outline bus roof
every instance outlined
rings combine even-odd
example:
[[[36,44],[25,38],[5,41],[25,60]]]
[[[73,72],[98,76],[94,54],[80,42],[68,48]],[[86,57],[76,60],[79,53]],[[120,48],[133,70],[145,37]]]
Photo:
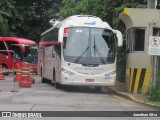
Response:
[[[110,25],[106,22],[102,21],[101,18],[91,15],[74,15],[69,17],[68,17],[62,21],[58,23],[54,26],[42,33],[41,36],[53,29],[56,28],[58,28],[65,27],[63,28],[68,27],[92,27],[103,28],[112,29]]]
[[[0,37],[0,41],[12,41],[17,42],[21,44],[35,44],[37,43],[32,40],[24,38],[14,37]]]
[[[91,27],[106,28],[111,29],[110,25],[106,22],[102,21],[101,18],[91,15],[74,15],[72,16],[71,16],[67,18],[62,21],[62,25],[65,27],[78,26]],[[57,25],[60,24],[59,22]]]

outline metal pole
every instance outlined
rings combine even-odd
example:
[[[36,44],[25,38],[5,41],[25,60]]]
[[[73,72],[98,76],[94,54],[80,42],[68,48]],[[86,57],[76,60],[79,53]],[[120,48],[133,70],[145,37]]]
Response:
[[[149,87],[150,95],[151,93],[151,91],[153,87],[154,75],[154,56],[151,55],[151,74],[150,78]],[[150,37],[153,33],[152,32],[152,28],[153,28],[151,23],[147,24],[149,25],[148,28],[148,34],[149,32],[148,37],[148,42]],[[149,46],[149,43],[148,44]],[[149,49],[149,48],[148,47],[148,49]]]
[[[154,72],[153,76],[154,74],[153,82],[153,86],[156,87],[157,86],[156,82],[157,84],[157,73],[156,75],[157,69],[157,57],[156,56],[153,56],[154,58],[153,64],[154,66],[153,65],[154,69],[153,74]]]
[[[159,70],[160,70],[159,66],[160,68],[159,63],[160,65],[159,61],[160,63],[159,56],[157,56],[156,59],[156,86],[158,89],[159,85],[160,80],[159,82],[160,76],[159,74],[160,72]]]
[[[152,67],[151,72],[152,70],[151,75],[151,81],[150,84],[151,82],[150,87],[150,93],[153,88],[154,75],[154,56],[151,56],[151,61]]]

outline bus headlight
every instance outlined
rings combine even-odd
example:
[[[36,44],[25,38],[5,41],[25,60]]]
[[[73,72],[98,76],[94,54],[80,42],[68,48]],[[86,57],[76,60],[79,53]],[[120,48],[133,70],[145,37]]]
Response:
[[[63,68],[62,67],[62,72],[66,74],[73,75],[74,75],[76,74],[72,72]]]
[[[105,74],[105,79],[108,79],[106,80],[111,79],[113,79],[111,78],[116,76],[116,71],[112,71],[112,72]]]

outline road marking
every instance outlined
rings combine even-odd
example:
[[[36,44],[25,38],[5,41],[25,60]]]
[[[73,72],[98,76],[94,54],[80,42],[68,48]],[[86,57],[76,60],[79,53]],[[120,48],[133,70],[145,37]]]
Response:
[[[114,95],[112,96],[114,97],[121,100],[125,101],[135,104],[137,103],[130,100],[124,98],[120,96]]]

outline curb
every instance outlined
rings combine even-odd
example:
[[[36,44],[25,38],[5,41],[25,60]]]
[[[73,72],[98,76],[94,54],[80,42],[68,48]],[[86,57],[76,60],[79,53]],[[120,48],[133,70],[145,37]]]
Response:
[[[112,87],[109,87],[114,93],[124,98],[134,101],[134,102],[146,105],[159,109],[160,109],[160,106],[156,105],[151,103],[145,102],[136,98],[131,95],[126,94],[123,92],[121,92]]]

